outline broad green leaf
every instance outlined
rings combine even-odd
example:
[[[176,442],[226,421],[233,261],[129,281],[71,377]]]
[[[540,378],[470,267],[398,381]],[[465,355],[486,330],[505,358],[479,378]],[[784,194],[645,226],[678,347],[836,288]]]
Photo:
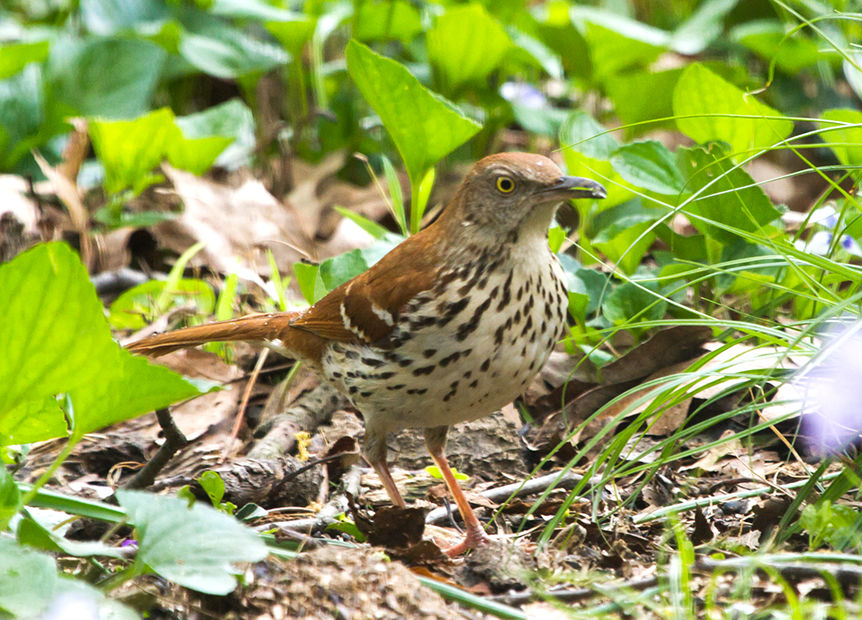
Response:
[[[279,8],[262,0],[213,0],[209,10],[210,14],[236,18],[245,18],[262,21],[290,21],[304,18],[303,14]]]
[[[35,617],[43,611],[53,597],[57,586],[57,573],[54,560],[48,555],[36,552],[19,545],[12,539],[0,536],[0,612],[4,611],[16,617]]]
[[[670,35],[664,31],[606,10],[576,5],[571,11],[572,19],[582,32],[588,44],[596,79],[601,80],[634,66],[643,67],[653,62],[669,45]]]
[[[124,38],[69,39],[61,38],[52,45],[48,63],[48,79],[52,84],[56,98],[69,106],[78,114],[85,116],[99,116],[108,119],[132,118],[148,111],[167,53],[156,44],[146,41]]]
[[[190,139],[214,136],[232,137],[233,141],[216,159],[216,164],[229,169],[234,169],[247,163],[255,147],[255,124],[252,112],[241,99],[235,98],[200,112],[176,118],[175,122],[186,138]]]
[[[655,72],[638,71],[615,75],[605,80],[605,87],[614,104],[615,112],[625,124],[632,124],[655,119],[668,119],[663,121],[626,128],[626,133],[630,136],[664,127],[675,127],[673,120],[669,118],[673,115],[673,96],[674,88],[684,68]]]
[[[680,77],[674,90],[673,101],[674,113],[678,116],[693,116],[689,118],[677,118],[677,124],[680,130],[698,143],[713,141],[724,141],[731,145],[733,154],[747,155],[752,151],[764,150],[785,139],[793,129],[792,121],[786,120],[780,112],[758,101],[751,95],[745,93],[700,64],[692,64]]]
[[[197,502],[190,508],[187,503],[177,498],[123,490],[118,490],[117,497],[121,506],[127,510],[130,520],[136,529],[140,548],[135,561],[140,573],[149,569],[178,584],[206,594],[226,595],[236,587],[236,576],[239,572],[233,563],[261,561],[267,554],[266,546],[254,532],[240,524],[236,519]]]
[[[329,292],[323,282],[320,272],[320,265],[298,262],[293,265],[293,271],[302,294],[309,304],[313,304],[320,300]]]
[[[180,128],[175,124],[173,130],[168,133],[165,143],[165,157],[172,166],[188,171],[196,175],[201,175],[210,169],[221,153],[233,142],[233,137],[215,136],[195,138],[189,138],[185,136]]]
[[[48,419],[31,417],[35,411],[43,411],[56,394],[68,394],[74,407],[76,435],[80,435],[202,393],[203,389],[162,367],[152,366],[143,358],[135,357],[120,348],[112,338],[101,304],[77,255],[63,242],[38,245],[0,267],[0,314],[6,321],[0,344],[0,385],[5,386],[0,395],[0,444],[33,442],[58,436],[58,421],[65,426],[58,410]],[[26,420],[28,433],[9,432],[22,427],[22,420]]]
[[[352,36],[360,41],[373,41],[398,40],[405,45],[411,42],[422,30],[421,18],[418,9],[405,0],[387,0],[383,2],[364,2],[360,3],[353,19]]]
[[[593,73],[593,67],[588,44],[582,33],[575,27],[570,18],[565,3],[560,2],[552,4],[547,2],[544,8],[548,13],[545,21],[536,23],[536,31],[541,41],[558,55],[566,72],[570,75],[586,79],[591,77]]]
[[[845,59],[842,66],[846,78],[848,83],[859,98],[862,99],[862,68],[862,53],[858,52],[848,54],[849,58]]]
[[[350,40],[346,51],[348,71],[365,98],[381,119],[403,158],[411,180],[411,184],[418,184],[428,168],[475,135],[482,127],[458,110],[452,103],[427,89],[401,65],[395,61],[379,55],[355,40]]]
[[[21,494],[15,481],[4,465],[0,467],[0,529],[6,530],[6,526],[13,515],[17,513],[20,507],[21,499]]]
[[[80,19],[87,32],[101,36],[110,36],[132,30],[142,33],[147,32],[153,32],[171,18],[171,13],[166,3],[158,0],[80,0]]]
[[[622,146],[611,156],[611,162],[615,170],[624,179],[637,187],[664,195],[677,195],[685,189],[685,177],[679,168],[676,156],[659,142],[655,141],[643,141]]]
[[[685,212],[697,217],[691,217],[692,224],[700,231],[725,245],[739,238],[734,233],[717,224],[753,233],[780,216],[763,191],[743,169],[736,167],[725,148],[718,144],[711,144],[707,147],[694,147],[687,149],[680,149],[679,153],[684,160],[683,169],[690,175],[687,187],[698,196],[684,208]]]
[[[356,249],[333,258],[325,260],[320,266],[320,276],[324,285],[328,291],[330,291],[367,270],[368,265],[360,250]]]
[[[663,318],[667,307],[667,302],[662,299],[658,292],[658,285],[654,282],[644,282],[636,283],[626,282],[618,286],[606,296],[602,306],[603,316],[617,326],[625,325],[629,330],[637,323],[645,321],[654,321]]]
[[[822,139],[833,151],[842,164],[857,166],[862,165],[862,112],[850,109],[833,109],[824,111],[820,116],[823,120],[836,122],[820,123],[821,130],[829,130],[821,133]]]
[[[211,470],[203,473],[198,479],[199,483],[208,496],[213,506],[218,506],[221,502],[224,496],[225,490],[225,485],[223,480],[217,472]]]
[[[681,54],[692,56],[700,53],[708,47],[724,30],[723,18],[738,4],[739,0],[705,0],[699,5],[694,13],[671,34],[670,45],[673,50]]]
[[[506,30],[513,45],[509,51],[509,58],[524,59],[540,67],[551,77],[555,79],[564,79],[565,72],[559,55],[539,39],[525,33],[510,25]]]
[[[484,7],[478,4],[470,4],[453,7],[437,19],[436,24],[427,34],[428,57],[446,92],[454,93],[466,84],[479,82],[485,79],[499,65],[511,44],[508,34],[496,20],[488,14]]]
[[[778,20],[756,20],[746,22],[734,28],[730,35],[730,39],[746,47],[769,63],[774,59],[778,67],[792,76],[801,70],[822,60],[840,61],[840,55],[806,36],[803,30],[785,38],[786,33],[785,26]]]
[[[303,46],[310,40],[314,32],[316,21],[308,16],[300,14],[289,20],[268,21],[264,24],[267,29],[295,59],[301,55]]]
[[[22,71],[4,80],[0,80],[0,167],[8,168],[16,163],[33,148],[40,145],[46,136],[39,136],[45,131],[46,111],[44,98],[41,67],[36,64],[30,64]]]
[[[37,517],[32,511],[26,510],[24,516],[18,524],[16,535],[19,542],[42,550],[78,557],[86,557],[99,556],[120,559],[124,557],[120,549],[99,541],[84,541],[72,540],[65,537],[65,533],[69,528],[70,522],[62,525],[62,521],[68,521],[68,517],[62,513],[47,513],[55,518],[49,521],[44,511]]]
[[[186,32],[181,35],[179,46],[179,54],[191,64],[207,74],[224,79],[233,79],[253,74],[263,73],[287,62],[289,57],[281,48],[254,39],[240,31],[225,25],[206,27],[198,32]]]
[[[656,234],[653,230],[646,232],[654,222],[661,218],[664,210],[644,207],[638,197],[623,204],[603,210],[594,217],[585,232],[590,236],[592,244],[629,275],[634,273],[644,255],[655,239]]]
[[[567,254],[559,254],[559,258],[565,274],[567,290],[578,295],[586,295],[587,300],[576,300],[578,308],[583,307],[585,316],[591,314],[598,309],[603,298],[613,288],[608,283],[608,276],[602,274],[595,270],[583,268],[579,261]],[[575,317],[580,316],[575,313]],[[570,296],[570,304],[572,300]]]
[[[614,169],[610,161],[613,154],[619,147],[618,142],[608,133],[604,133],[606,129],[585,112],[576,110],[566,120],[560,130],[560,140],[569,174],[593,179],[601,183],[607,188],[608,196],[602,201],[601,208],[608,208],[621,203],[632,197],[632,192],[626,188],[626,183]]]
[[[167,144],[176,130],[173,113],[166,107],[135,119],[119,121],[95,120],[90,122],[89,131],[95,152],[105,169],[105,188],[108,193],[115,194],[130,188],[136,195],[152,183],[151,171],[160,164],[165,157]]]
[[[155,318],[157,304],[164,294],[168,284],[161,280],[151,280],[122,293],[111,305],[108,320],[115,329],[142,329],[146,324],[144,317]],[[180,279],[171,290],[169,297],[169,303],[157,309],[163,313],[175,308],[185,307],[191,305],[196,308],[197,313],[208,316],[214,312],[216,300],[212,288],[204,281],[193,279]]]
[[[32,62],[41,62],[47,58],[49,50],[49,41],[41,41],[32,43],[4,43],[0,48],[0,80],[3,80],[23,70],[26,65]]]

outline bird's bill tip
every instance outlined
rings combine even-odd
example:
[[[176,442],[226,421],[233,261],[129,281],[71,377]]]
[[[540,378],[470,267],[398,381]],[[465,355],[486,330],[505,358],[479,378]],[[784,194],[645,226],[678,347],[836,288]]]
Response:
[[[604,199],[607,195],[606,189],[599,183],[591,179],[581,177],[567,176],[562,176],[554,184],[545,189],[542,193],[561,199],[574,199],[581,198]]]

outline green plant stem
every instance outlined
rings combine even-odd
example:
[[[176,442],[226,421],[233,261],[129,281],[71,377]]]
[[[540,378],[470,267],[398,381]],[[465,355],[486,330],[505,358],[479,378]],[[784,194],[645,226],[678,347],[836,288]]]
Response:
[[[56,471],[71,454],[74,449],[81,438],[78,434],[73,434],[68,440],[66,445],[54,461],[49,466],[36,482],[25,494],[22,499],[22,505],[28,505],[36,496],[39,491],[51,478]]]
[[[411,235],[418,233],[421,227],[420,199],[419,194],[421,179],[411,179],[411,202],[410,209],[411,213],[410,222]]]

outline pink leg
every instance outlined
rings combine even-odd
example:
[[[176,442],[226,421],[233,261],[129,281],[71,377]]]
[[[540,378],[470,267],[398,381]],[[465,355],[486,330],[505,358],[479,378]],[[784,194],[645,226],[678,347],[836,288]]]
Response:
[[[402,508],[406,508],[406,504],[399,491],[391,475],[385,459],[380,461],[369,461],[377,473],[392,502],[396,505]]]
[[[474,513],[449,466],[444,454],[442,445],[426,441],[430,455],[441,472],[461,514],[466,527],[466,538],[460,543],[443,551],[451,557],[455,557],[469,550],[485,543],[489,540],[480,522]]]

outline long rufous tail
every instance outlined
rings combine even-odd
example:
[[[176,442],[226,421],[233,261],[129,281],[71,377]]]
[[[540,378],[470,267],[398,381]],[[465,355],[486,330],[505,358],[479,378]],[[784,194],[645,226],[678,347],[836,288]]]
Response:
[[[234,341],[264,342],[273,344],[281,351],[292,353],[291,357],[302,357],[311,352],[306,349],[313,345],[315,337],[307,332],[290,327],[290,321],[299,316],[302,311],[288,312],[251,315],[231,320],[190,327],[151,336],[131,344],[126,347],[131,353],[156,357],[181,349],[189,348],[210,342]]]

